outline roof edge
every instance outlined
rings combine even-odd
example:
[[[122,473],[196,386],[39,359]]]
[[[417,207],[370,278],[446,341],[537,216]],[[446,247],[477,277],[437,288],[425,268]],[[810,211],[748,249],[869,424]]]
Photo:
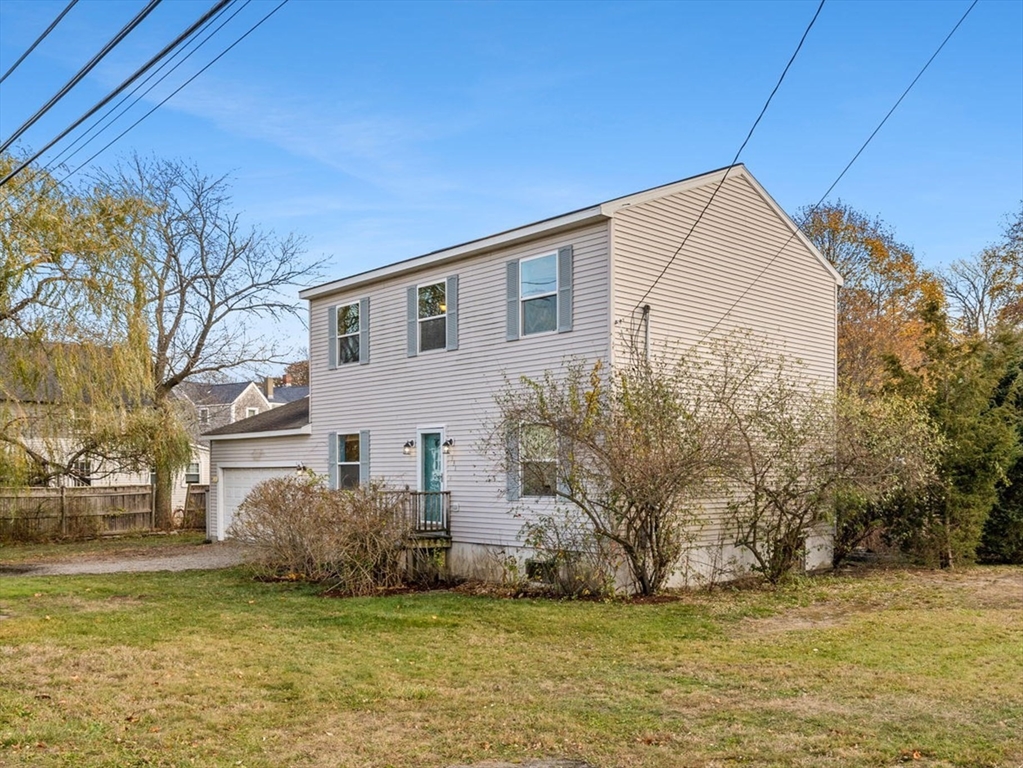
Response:
[[[252,439],[276,437],[311,435],[312,431],[312,424],[307,424],[301,427],[297,428],[279,430],[257,431],[241,433],[232,433],[220,435],[210,434],[200,436],[211,442],[217,440],[229,440]]]
[[[299,298],[311,299],[397,275],[471,256],[493,248],[510,245],[608,218],[602,211],[600,204],[529,224],[482,238],[414,257],[299,291]]]

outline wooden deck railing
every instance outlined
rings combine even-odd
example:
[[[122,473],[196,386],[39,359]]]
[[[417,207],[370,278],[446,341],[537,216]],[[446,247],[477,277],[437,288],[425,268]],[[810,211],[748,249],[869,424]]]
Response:
[[[406,490],[387,492],[400,497],[404,513],[409,521],[414,535],[421,536],[450,536],[450,491],[420,491]]]

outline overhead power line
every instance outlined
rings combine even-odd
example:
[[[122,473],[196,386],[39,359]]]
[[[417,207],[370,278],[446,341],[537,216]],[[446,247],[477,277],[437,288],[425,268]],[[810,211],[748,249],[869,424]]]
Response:
[[[59,101],[98,64],[108,54],[156,8],[163,0],[151,0],[148,4],[127,24],[82,68],[51,98],[30,118],[17,129],[0,147],[0,152],[6,151],[15,141]]]
[[[751,138],[800,51],[810,31],[814,25],[824,6],[826,0],[821,0],[820,4],[801,37],[797,46],[744,140],[723,175],[710,197],[678,247],[658,275],[633,308],[633,312],[641,306],[678,257],[709,208],[726,180],[731,169],[735,164]]]
[[[272,9],[231,44],[173,91],[100,149],[58,181],[55,186],[62,184],[114,144],[134,128],[146,119],[164,104],[208,69],[270,18],[282,7],[287,4],[290,0],[282,0],[279,4]]]
[[[53,158],[47,161],[46,168],[52,171],[61,163],[69,161],[97,139],[133,107],[196,53],[253,1],[245,0],[240,5],[201,40],[193,45],[185,55],[147,87],[146,85],[185,51],[185,47],[180,48],[151,72],[117,103],[110,108],[104,116],[71,142]],[[112,114],[130,100],[117,114]]]
[[[807,220],[814,214],[850,169],[899,106],[968,16],[980,0],[974,0],[965,12],[877,126],[817,202],[807,212],[785,242],[740,295],[729,307],[708,331],[704,333],[697,345],[713,333],[758,282],[802,229]]]
[[[78,0],[70,0],[70,2],[29,47],[11,66],[3,75],[0,75],[0,83],[2,83],[34,50],[53,30],[70,10],[75,6]]]
[[[112,91],[40,149],[27,158],[0,180],[0,187],[3,186],[62,139],[108,104],[140,77],[196,33],[203,26],[234,0],[219,0],[214,5],[174,39],[127,78]]]

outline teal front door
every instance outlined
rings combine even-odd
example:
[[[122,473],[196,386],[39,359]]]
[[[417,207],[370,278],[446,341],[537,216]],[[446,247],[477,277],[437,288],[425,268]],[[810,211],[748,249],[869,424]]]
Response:
[[[421,509],[423,527],[440,524],[442,520],[442,492],[444,487],[442,440],[442,432],[423,432],[420,437],[421,457],[420,490],[425,492]]]

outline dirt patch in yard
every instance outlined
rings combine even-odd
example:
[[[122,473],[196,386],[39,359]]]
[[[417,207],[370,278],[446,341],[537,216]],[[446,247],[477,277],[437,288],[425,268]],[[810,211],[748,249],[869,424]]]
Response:
[[[106,553],[92,552],[73,559],[59,559],[5,565],[0,562],[0,575],[45,576],[165,571],[210,570],[231,567],[246,562],[250,552],[243,546],[228,542],[183,547],[179,546],[165,549],[151,547]]]

